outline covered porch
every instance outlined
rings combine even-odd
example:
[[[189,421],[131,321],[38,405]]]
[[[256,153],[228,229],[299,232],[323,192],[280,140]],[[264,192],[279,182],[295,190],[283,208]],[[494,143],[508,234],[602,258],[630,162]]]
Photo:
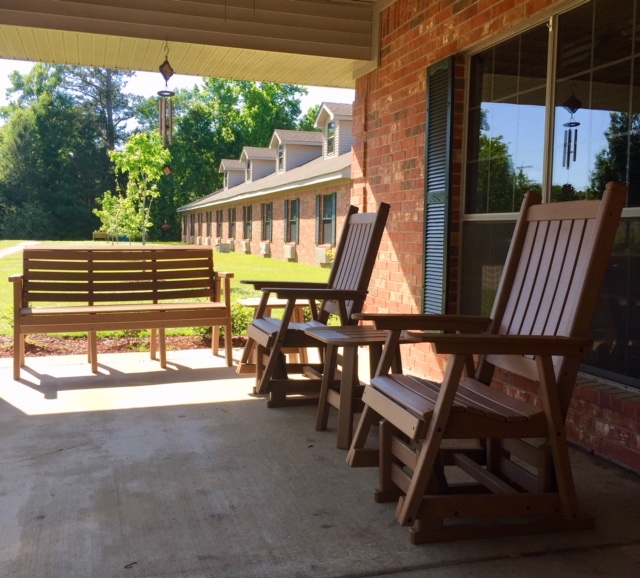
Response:
[[[100,357],[100,375],[92,375],[84,356],[30,358],[21,381],[12,381],[11,359],[0,360],[1,501],[0,532],[0,576],[217,576],[325,576],[539,576],[635,576],[640,562],[640,488],[635,475],[578,450],[571,450],[578,495],[584,511],[596,517],[596,530],[590,531],[416,546],[409,542],[408,530],[394,522],[394,504],[375,504],[372,495],[377,482],[377,468],[351,469],[345,463],[346,452],[335,448],[336,414],[331,413],[328,432],[315,432],[315,407],[268,409],[263,398],[251,394],[253,378],[241,377],[205,350],[172,352],[168,369],[164,371],[144,353],[111,354]]]

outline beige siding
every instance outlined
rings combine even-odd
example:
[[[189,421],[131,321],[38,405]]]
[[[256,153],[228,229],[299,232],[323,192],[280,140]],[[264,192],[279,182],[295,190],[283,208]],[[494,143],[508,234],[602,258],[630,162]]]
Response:
[[[322,155],[322,147],[315,145],[297,145],[289,144],[285,146],[285,169],[288,170],[298,167]]]
[[[251,168],[252,174],[252,181],[255,181],[275,172],[276,168],[276,160],[252,160],[252,164]]]
[[[338,154],[341,155],[350,151],[355,141],[352,128],[354,126],[352,121],[343,120],[338,122],[336,133]]]

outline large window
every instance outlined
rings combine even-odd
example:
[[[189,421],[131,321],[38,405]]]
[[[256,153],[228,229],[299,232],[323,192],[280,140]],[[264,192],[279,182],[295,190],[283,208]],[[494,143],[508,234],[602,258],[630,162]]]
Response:
[[[252,234],[252,218],[253,220],[252,211],[252,206],[243,206],[243,239],[247,240],[251,240]]]
[[[299,229],[300,207],[300,202],[299,198],[294,200],[285,200],[285,242],[299,244]]]
[[[600,197],[607,181],[618,180],[629,183],[628,207],[640,207],[640,10],[635,0],[594,0],[554,18],[551,27],[544,24],[471,57],[465,197],[465,220],[463,227],[462,280],[461,310],[465,313],[489,313],[506,256],[517,210],[524,192],[539,190],[546,202]],[[621,224],[592,328],[594,347],[585,364],[589,371],[640,387],[640,304],[640,226],[639,211],[631,209]]]
[[[236,208],[228,208],[228,239],[236,239]]]
[[[272,241],[272,232],[273,210],[273,203],[262,203],[260,207],[261,211],[261,241]]]
[[[316,244],[321,245],[329,245],[334,246],[336,243],[336,212],[337,194],[333,193],[328,195],[317,195],[316,200]]]

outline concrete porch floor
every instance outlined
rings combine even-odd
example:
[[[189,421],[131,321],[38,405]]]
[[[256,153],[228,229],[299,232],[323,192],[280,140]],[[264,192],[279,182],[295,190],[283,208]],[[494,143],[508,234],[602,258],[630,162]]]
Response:
[[[571,576],[640,576],[640,480],[635,475],[578,451],[571,451],[581,508],[596,517],[596,529],[591,531],[418,546],[410,545],[409,532],[394,521],[394,504],[374,504],[372,497],[377,470],[349,468],[345,463],[346,452],[335,448],[335,412],[331,415],[329,432],[315,432],[315,407],[267,409],[264,399],[250,395],[253,380],[239,377],[206,350],[171,352],[169,369],[163,370],[145,354],[100,355],[100,375],[94,377],[82,357],[29,358],[21,382],[13,382],[10,359],[0,360],[0,575],[35,578],[114,577],[394,577]]]

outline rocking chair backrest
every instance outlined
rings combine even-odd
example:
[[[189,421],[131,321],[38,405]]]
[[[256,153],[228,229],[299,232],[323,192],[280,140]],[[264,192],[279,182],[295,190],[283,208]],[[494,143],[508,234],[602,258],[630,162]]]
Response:
[[[600,288],[614,240],[620,215],[626,200],[626,186],[620,183],[608,183],[601,201],[576,201],[540,204],[540,196],[530,193],[525,197],[492,312],[492,334],[515,335],[562,336],[584,338],[588,335]],[[535,359],[521,358],[514,362],[513,357],[487,356],[480,365],[478,377],[487,383],[487,363],[533,379],[537,379]],[[563,374],[562,359],[556,359],[556,376]],[[572,360],[577,371],[576,361]]]
[[[388,204],[380,203],[377,213],[358,213],[356,207],[350,206],[335,254],[335,258],[328,283],[328,288],[339,290],[367,290],[369,285],[380,243],[390,208]],[[325,322],[329,314],[341,315],[337,302],[328,301],[323,304],[319,320]],[[360,312],[364,304],[364,299],[347,302],[347,318],[342,320],[343,324],[349,322],[352,313]]]

